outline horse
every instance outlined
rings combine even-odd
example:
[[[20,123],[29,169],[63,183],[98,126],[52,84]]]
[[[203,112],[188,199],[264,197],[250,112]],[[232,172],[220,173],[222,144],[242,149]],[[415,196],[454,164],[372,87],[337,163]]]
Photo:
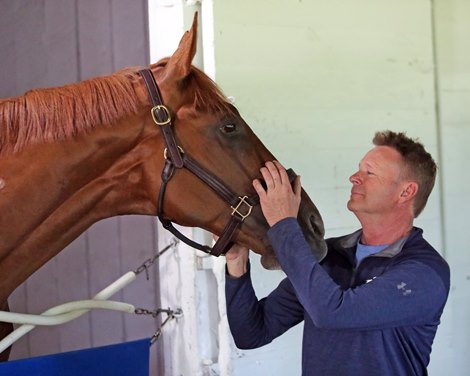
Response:
[[[32,90],[19,97],[0,100],[0,225],[2,232],[0,239],[0,310],[8,310],[7,300],[10,294],[34,272],[57,254],[94,223],[108,217],[132,214],[158,216],[172,229],[171,221],[183,226],[198,227],[225,238],[225,242],[218,252],[223,254],[234,241],[260,254],[262,266],[269,269],[279,267],[266,235],[269,228],[256,201],[252,181],[260,177],[259,169],[267,161],[275,159],[242,118],[237,110],[208,76],[191,64],[196,51],[197,21],[196,15],[190,30],[186,31],[173,55],[158,62],[143,71],[133,68],[126,68],[108,76],[99,77],[61,87]],[[306,192],[302,191],[302,199],[298,219],[308,242],[319,259],[325,255],[324,230],[321,216]],[[10,324],[0,323],[0,339],[13,330]],[[2,353],[2,360],[8,360],[9,349]],[[224,193],[236,196],[224,199]]]

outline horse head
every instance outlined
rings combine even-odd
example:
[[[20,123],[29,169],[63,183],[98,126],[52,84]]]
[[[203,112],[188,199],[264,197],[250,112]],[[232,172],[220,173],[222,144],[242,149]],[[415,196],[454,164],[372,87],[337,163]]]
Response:
[[[237,110],[223,94],[211,79],[191,64],[196,51],[197,16],[196,14],[191,29],[184,34],[176,51],[169,59],[165,59],[151,66],[151,71],[158,84],[162,98],[173,120],[173,132],[179,152],[197,162],[198,166],[220,182],[241,198],[256,195],[252,185],[253,178],[260,178],[259,168],[267,162],[275,158],[243,119]],[[183,226],[199,227],[220,236],[233,215],[234,207],[230,205],[193,171],[183,168],[176,168],[166,189],[166,193],[161,203],[165,206],[163,212],[166,217]],[[252,209],[243,200],[239,203],[241,215],[249,213],[230,240],[245,246],[262,256],[261,262],[265,268],[276,268],[278,264],[266,235],[269,228],[263,216],[259,205],[253,205]],[[321,215],[306,193],[302,189],[302,199],[298,219],[304,234],[314,253],[321,260],[324,256],[327,249],[323,239],[324,231]],[[155,123],[148,113],[147,122],[149,127],[155,127]],[[140,95],[145,97],[144,84],[140,81]],[[157,149],[162,150],[164,145]]]

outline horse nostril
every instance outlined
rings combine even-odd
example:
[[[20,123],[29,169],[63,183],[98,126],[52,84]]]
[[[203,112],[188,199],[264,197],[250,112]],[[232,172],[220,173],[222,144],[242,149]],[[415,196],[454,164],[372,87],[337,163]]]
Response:
[[[316,222],[316,218],[314,214],[311,214],[309,218],[309,225],[313,233],[318,234],[319,234],[319,230],[317,225]]]

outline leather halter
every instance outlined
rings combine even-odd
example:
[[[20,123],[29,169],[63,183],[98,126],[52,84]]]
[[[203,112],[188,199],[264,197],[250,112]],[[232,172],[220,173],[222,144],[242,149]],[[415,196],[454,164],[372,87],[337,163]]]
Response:
[[[239,196],[234,193],[219,179],[186,154],[181,147],[177,145],[170,112],[163,102],[158,86],[152,73],[148,68],[138,71],[145,83],[152,107],[151,112],[153,120],[159,127],[163,135],[166,148],[164,152],[165,163],[161,175],[162,182],[158,198],[158,217],[165,229],[190,246],[194,248],[215,256],[224,255],[233,244],[233,239],[237,230],[242,223],[251,213],[253,206],[259,204],[259,197],[256,193],[251,196]],[[188,238],[175,228],[171,220],[165,217],[163,209],[165,192],[168,183],[174,174],[175,169],[186,168],[201,180],[230,205],[232,210],[230,219],[223,232],[213,247],[200,244]],[[289,179],[292,182],[296,175],[290,168],[288,171]]]

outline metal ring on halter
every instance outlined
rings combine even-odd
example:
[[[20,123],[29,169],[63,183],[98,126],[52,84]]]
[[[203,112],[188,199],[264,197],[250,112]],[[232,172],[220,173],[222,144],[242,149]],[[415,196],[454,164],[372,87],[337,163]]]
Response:
[[[249,196],[244,196],[242,197],[238,197],[240,200],[236,206],[236,207],[231,206],[231,209],[233,209],[232,214],[231,212],[232,217],[235,213],[239,215],[240,216],[242,221],[243,221],[250,215],[253,208],[253,206],[249,204],[246,200],[248,197]],[[247,207],[247,212],[244,214],[240,212],[240,208],[242,204],[245,204],[248,208]]]
[[[168,148],[165,148],[164,151],[164,158],[166,161],[167,157]],[[184,154],[184,150],[179,146],[177,146],[177,147],[181,154]]]
[[[171,117],[170,112],[166,106],[164,105],[155,105],[151,110],[151,114],[153,119],[156,124],[161,126],[166,125],[171,123]],[[167,118],[163,121],[158,121],[156,116],[156,112],[159,110],[163,110]]]

